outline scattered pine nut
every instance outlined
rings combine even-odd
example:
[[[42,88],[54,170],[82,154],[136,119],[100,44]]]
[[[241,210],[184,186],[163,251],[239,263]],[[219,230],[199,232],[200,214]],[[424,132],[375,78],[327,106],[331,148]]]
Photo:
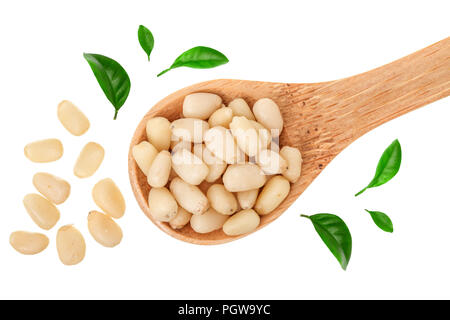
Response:
[[[86,178],[92,176],[97,170],[100,166],[104,158],[104,150],[102,146],[94,142],[90,142],[85,145],[80,154],[78,158],[74,167],[74,173],[77,177],[82,178]]]
[[[84,259],[86,250],[86,246],[84,238],[80,232],[72,225],[67,225],[60,228],[57,233],[56,240],[56,244],[58,255],[62,263],[66,265],[75,265],[79,263]]]
[[[84,134],[90,127],[90,123],[87,117],[83,114],[81,110],[76,107],[72,102],[65,100],[58,105],[57,114],[58,118],[63,126],[72,134],[76,136],[80,136]]]
[[[37,194],[29,194],[24,197],[23,202],[26,210],[34,222],[41,228],[46,230],[50,230],[58,221],[60,217],[60,213],[54,204],[45,198]]]
[[[9,241],[12,247],[17,251],[25,255],[33,255],[41,252],[46,249],[49,243],[48,237],[43,234],[39,233],[35,233],[23,231],[16,231],[11,233]]]
[[[42,163],[55,161],[61,158],[63,154],[63,146],[60,140],[56,139],[44,139],[46,140],[41,140],[30,143],[26,145],[24,149],[24,153],[27,158],[33,162]]]
[[[92,191],[93,200],[105,213],[116,219],[120,218],[124,215],[126,206],[125,201],[122,194],[117,186],[111,178],[107,178],[98,182],[94,187]]]
[[[48,173],[40,172],[33,175],[33,184],[35,187],[42,195],[55,204],[60,204],[66,201],[70,194],[71,186],[67,181]]]

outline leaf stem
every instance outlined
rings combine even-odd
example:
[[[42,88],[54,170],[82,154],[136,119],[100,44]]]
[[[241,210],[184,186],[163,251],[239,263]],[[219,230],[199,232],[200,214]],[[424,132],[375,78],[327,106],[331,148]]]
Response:
[[[171,68],[167,68],[169,69],[166,69],[161,72],[156,76],[159,77],[164,74],[170,70],[171,70]]]
[[[310,216],[302,214],[301,213],[300,217],[304,217],[305,218],[310,219]]]
[[[355,194],[355,198],[356,197],[361,194],[368,189],[367,188],[366,186],[365,188],[360,191],[359,192]]]
[[[116,120],[117,119],[118,111],[116,108],[113,120]]]

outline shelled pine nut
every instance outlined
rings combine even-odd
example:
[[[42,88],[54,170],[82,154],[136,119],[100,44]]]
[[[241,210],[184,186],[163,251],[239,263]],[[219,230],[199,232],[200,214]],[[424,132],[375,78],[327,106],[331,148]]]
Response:
[[[60,204],[66,201],[70,194],[71,186],[67,181],[48,173],[40,172],[33,175],[33,184],[37,190],[49,200],[55,204]]]
[[[63,126],[72,134],[76,136],[80,136],[84,134],[90,127],[90,123],[87,117],[83,114],[81,110],[76,107],[72,102],[65,100],[58,105],[57,114],[58,118]]]
[[[57,233],[56,240],[56,244],[58,255],[62,263],[66,265],[75,265],[79,263],[84,259],[86,250],[86,244],[84,238],[80,232],[72,225],[65,225],[60,228]]]
[[[177,215],[178,205],[174,197],[167,188],[163,187],[161,188],[152,188],[149,193],[148,198],[149,211],[152,216],[157,220],[166,222],[171,220]]]
[[[158,153],[157,149],[150,143],[146,141],[143,141],[137,145],[134,146],[132,150],[132,155],[140,169],[143,173],[147,176],[148,173],[152,163]]]
[[[222,228],[222,227],[229,217],[216,212],[213,208],[209,208],[206,212],[201,215],[194,215],[191,217],[190,224],[193,230],[199,233],[208,233]]]
[[[74,169],[74,173],[77,177],[82,178],[86,178],[92,176],[97,170],[100,166],[104,158],[105,153],[103,147],[97,143],[93,142],[88,142],[84,147],[81,152],[75,164]]]
[[[124,215],[126,206],[125,201],[121,192],[117,186],[111,178],[107,178],[100,181],[93,187],[92,194],[94,202],[107,214],[114,218],[120,218]]]
[[[178,210],[176,215],[169,222],[170,226],[174,229],[180,229],[182,228],[189,223],[192,216],[192,214],[188,212],[183,208],[178,206]]]
[[[63,146],[60,140],[56,139],[47,139],[35,141],[26,145],[24,149],[24,153],[27,158],[33,162],[43,163],[46,162],[50,162],[55,161],[61,158],[63,154]]]
[[[222,99],[217,95],[209,93],[194,93],[186,96],[183,103],[183,113],[184,117],[189,118],[196,118],[204,120],[209,118],[212,113],[219,108],[222,104]]]
[[[102,245],[106,247],[114,247],[118,245],[121,241],[123,236],[122,231],[119,225],[110,217],[100,212],[94,210],[88,213],[88,229],[90,233],[95,240]]]
[[[156,117],[152,118],[147,122],[146,129],[148,140],[158,151],[168,150],[170,146],[171,136],[170,122],[164,117]]]
[[[11,233],[9,241],[11,245],[14,249],[20,253],[27,255],[33,255],[41,252],[46,249],[49,243],[48,237],[43,234],[39,233],[35,233],[23,231],[16,231]]]
[[[231,217],[224,223],[223,228],[224,233],[230,236],[236,236],[251,232],[255,230],[259,226],[260,222],[260,218],[258,214],[254,210],[250,209],[247,209],[240,211]]]
[[[54,204],[45,198],[37,194],[29,194],[24,197],[23,202],[27,212],[35,223],[41,228],[46,230],[50,230],[58,221],[60,217],[60,213]]]
[[[255,204],[254,208],[256,212],[261,215],[265,215],[271,212],[280,205],[282,201],[286,198],[289,193],[290,189],[290,185],[288,180],[282,176],[273,176],[266,184],[259,195]]]

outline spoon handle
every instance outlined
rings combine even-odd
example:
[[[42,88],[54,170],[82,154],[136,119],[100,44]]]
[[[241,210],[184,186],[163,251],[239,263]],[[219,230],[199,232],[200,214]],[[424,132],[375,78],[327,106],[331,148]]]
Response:
[[[450,37],[436,43],[414,53],[391,63],[365,73],[348,78],[331,82],[319,90],[327,97],[326,91],[334,94],[338,93],[340,97],[332,99],[339,102],[331,108],[348,120],[348,128],[352,133],[351,140],[355,140],[362,135],[386,122],[427,104],[450,95]]]

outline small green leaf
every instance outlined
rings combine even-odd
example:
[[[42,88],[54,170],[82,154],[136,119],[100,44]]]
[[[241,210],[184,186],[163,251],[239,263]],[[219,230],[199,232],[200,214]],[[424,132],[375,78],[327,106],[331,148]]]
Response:
[[[115,109],[114,120],[117,118],[117,114],[119,110],[125,102],[129,94],[131,83],[128,74],[120,64],[114,60],[105,56],[99,54],[83,53],[84,57],[89,64],[100,86],[108,100],[111,102]]]
[[[351,256],[352,246],[352,240],[350,232],[344,221],[336,215],[324,213],[309,216],[303,215],[300,216],[310,219],[315,229],[323,241],[338,261],[343,269],[346,270],[348,264]]]
[[[366,209],[365,208],[366,213],[367,211],[371,216],[375,224],[381,229],[386,232],[388,232],[392,233],[393,231],[393,225],[391,220],[385,213],[377,211],[370,211]]]
[[[142,48],[146,53],[148,57],[148,61],[150,61],[150,55],[153,49],[154,45],[154,38],[150,30],[144,26],[140,24],[138,31],[138,39],[140,44]]]
[[[201,46],[197,46],[186,51],[179,56],[169,68],[164,70],[157,75],[158,77],[171,70],[180,67],[185,67],[196,68],[200,69],[213,68],[225,64],[229,62],[228,58],[220,52],[214,49],[207,47]]]
[[[383,153],[378,163],[375,175],[371,182],[363,189],[354,196],[359,195],[369,188],[377,187],[382,185],[386,183],[390,180],[396,175],[399,170],[401,163],[402,157],[402,153],[401,146],[398,140],[396,138],[391,144]]]

